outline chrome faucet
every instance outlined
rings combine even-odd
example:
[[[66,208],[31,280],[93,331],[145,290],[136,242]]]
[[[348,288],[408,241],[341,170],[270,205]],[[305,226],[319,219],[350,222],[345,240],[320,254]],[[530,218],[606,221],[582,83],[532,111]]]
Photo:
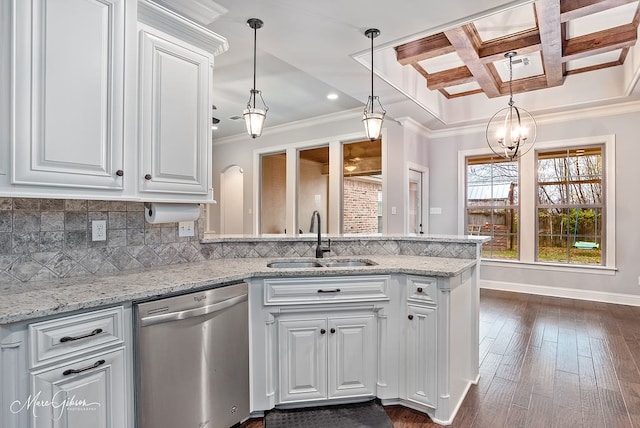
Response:
[[[323,253],[331,251],[331,242],[329,238],[328,243],[328,247],[322,247],[321,236],[321,219],[320,214],[317,210],[313,210],[310,227],[309,233],[313,232],[314,223],[317,216],[317,239],[316,254],[316,258],[323,258]]]

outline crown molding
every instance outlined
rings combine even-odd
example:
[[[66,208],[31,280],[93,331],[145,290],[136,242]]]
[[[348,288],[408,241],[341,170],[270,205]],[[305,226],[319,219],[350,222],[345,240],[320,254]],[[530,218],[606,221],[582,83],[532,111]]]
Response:
[[[296,130],[307,128],[312,126],[335,122],[341,120],[359,119],[362,115],[362,107],[351,109],[316,117],[268,127],[263,130],[262,136],[279,134]],[[245,141],[251,137],[247,134],[244,133],[218,139],[213,141],[214,146]]]
[[[568,112],[561,112],[542,114],[534,114],[534,119],[538,125],[559,123],[574,120],[590,119],[611,116],[621,115],[640,111],[640,101],[630,101],[630,102],[575,109]],[[436,139],[476,133],[482,131],[486,128],[486,123],[478,123],[474,124],[448,128],[441,130],[430,130],[430,138]]]

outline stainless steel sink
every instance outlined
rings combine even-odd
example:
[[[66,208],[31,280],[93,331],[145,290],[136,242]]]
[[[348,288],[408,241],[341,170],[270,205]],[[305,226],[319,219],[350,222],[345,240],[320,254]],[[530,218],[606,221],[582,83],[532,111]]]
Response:
[[[322,259],[317,261],[301,260],[296,260],[276,261],[268,263],[266,267],[275,268],[288,268],[292,269],[299,268],[317,268],[326,267],[330,268],[339,267],[360,267],[377,265],[375,263],[367,259],[347,260],[338,260]]]
[[[267,264],[267,267],[274,268],[307,268],[324,267],[321,264],[313,261],[278,261],[272,262]]]
[[[322,263],[327,267],[357,267],[372,266],[377,264],[369,260],[327,260]]]

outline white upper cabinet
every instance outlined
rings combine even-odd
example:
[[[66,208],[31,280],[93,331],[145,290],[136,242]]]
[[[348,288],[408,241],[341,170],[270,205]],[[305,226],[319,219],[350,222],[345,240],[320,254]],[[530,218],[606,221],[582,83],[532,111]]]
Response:
[[[211,186],[209,173],[211,137],[210,123],[211,119],[211,82],[213,55],[207,53],[151,28],[140,30],[140,111],[139,134],[142,145],[140,188],[141,192],[177,192],[198,195],[208,195]]]
[[[213,64],[214,56],[228,50],[226,39],[148,0],[9,0],[0,2],[0,196],[115,199],[204,203],[213,201],[211,178],[211,132]]]
[[[167,200],[177,202],[212,202],[211,151],[212,138],[211,129],[213,95],[212,91],[214,56],[227,50],[227,41],[211,31],[153,3],[142,1],[138,3],[138,29],[139,45],[138,58],[139,106],[137,139],[141,145],[139,157],[138,191],[143,200]]]
[[[123,183],[117,171],[123,168],[123,124],[124,0],[14,0],[12,4],[14,19],[12,50],[15,60],[12,76],[13,98],[12,172],[11,182],[17,184],[106,189],[122,189]]]

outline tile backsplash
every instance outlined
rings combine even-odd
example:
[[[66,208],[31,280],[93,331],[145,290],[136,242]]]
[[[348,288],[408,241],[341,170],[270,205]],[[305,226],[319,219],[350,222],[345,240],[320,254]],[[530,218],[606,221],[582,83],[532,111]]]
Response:
[[[314,257],[316,241],[314,237],[282,239],[213,239],[201,241],[204,236],[204,215],[195,222],[195,237],[178,237],[178,223],[150,224],[145,221],[144,204],[139,202],[45,199],[0,198],[0,291],[10,289],[22,282],[111,273],[134,269],[222,258],[283,257]],[[447,242],[418,238],[344,238],[332,238],[332,252],[326,256],[377,255],[407,255],[474,259],[478,248],[474,242]],[[103,241],[91,241],[92,220],[106,220],[107,239]]]
[[[203,232],[203,217],[196,222],[195,237],[178,237],[178,223],[150,224],[145,221],[144,203],[138,202],[83,200],[0,198],[0,283],[49,279],[114,272],[130,269],[203,260],[199,240]],[[93,220],[106,220],[107,239],[103,241],[91,241],[91,225]]]

